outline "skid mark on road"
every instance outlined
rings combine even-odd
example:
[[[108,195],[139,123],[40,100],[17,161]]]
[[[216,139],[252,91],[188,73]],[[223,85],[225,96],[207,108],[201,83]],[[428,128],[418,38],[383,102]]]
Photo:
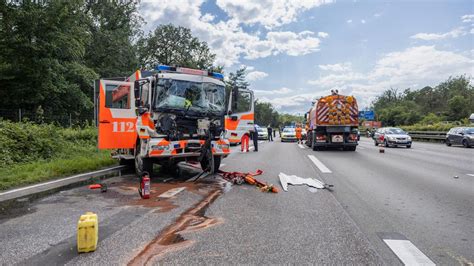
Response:
[[[332,173],[332,171],[328,168],[318,159],[313,155],[308,155],[308,157],[318,168],[322,173]]]

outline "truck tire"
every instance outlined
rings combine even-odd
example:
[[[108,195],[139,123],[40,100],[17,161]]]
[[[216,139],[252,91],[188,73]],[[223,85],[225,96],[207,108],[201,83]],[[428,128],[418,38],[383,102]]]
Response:
[[[356,151],[356,146],[347,146],[349,147],[344,147],[344,150],[349,151]]]
[[[219,156],[214,156],[213,159],[213,166],[212,173],[217,173],[219,170],[221,162],[221,157]],[[208,168],[209,160],[203,160],[199,163],[201,164],[201,168],[204,170]]]
[[[137,175],[140,176],[144,173],[147,172],[151,175],[153,174],[153,160],[150,158],[142,158],[139,153],[141,146],[141,140],[137,140],[137,142],[136,146],[134,150],[134,154],[135,160],[134,159],[135,165],[135,170]]]

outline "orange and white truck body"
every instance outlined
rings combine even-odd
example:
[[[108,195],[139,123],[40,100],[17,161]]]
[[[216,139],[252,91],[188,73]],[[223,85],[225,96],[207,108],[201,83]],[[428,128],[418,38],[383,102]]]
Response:
[[[254,130],[254,96],[253,91],[246,89],[238,89],[239,97],[245,97],[246,100],[244,106],[236,109],[234,104],[237,99],[232,96],[236,93],[231,93],[230,97],[229,95],[228,110],[238,109],[231,112],[226,115],[225,121],[226,137],[232,145],[236,145],[242,142],[243,136],[250,137],[250,133]]]
[[[166,166],[175,165],[180,161],[202,159],[203,146],[208,145],[211,155],[213,165],[217,171],[221,159],[230,154],[229,140],[225,138],[224,124],[228,113],[223,78],[222,74],[193,69],[164,66],[158,66],[154,71],[137,71],[131,76],[124,80],[110,79],[102,79],[95,82],[98,89],[98,120],[99,134],[98,143],[99,149],[114,149],[116,157],[122,160],[129,159],[134,159],[137,172],[151,172],[153,163],[159,163]]]
[[[358,113],[358,108],[356,99],[352,96],[347,96],[336,94],[320,98],[307,113],[306,118],[308,131],[307,144],[315,150],[327,147],[341,147],[348,150],[355,150],[357,145]]]

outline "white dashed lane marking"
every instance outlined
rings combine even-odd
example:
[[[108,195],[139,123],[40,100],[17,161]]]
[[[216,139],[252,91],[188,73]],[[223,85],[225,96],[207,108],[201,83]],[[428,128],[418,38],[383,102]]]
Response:
[[[305,149],[306,147],[301,144],[298,144],[298,145],[301,149]]]
[[[322,173],[332,173],[332,171],[328,168],[319,160],[313,155],[308,155],[309,159],[315,164]]]
[[[466,174],[469,176],[473,176],[474,178],[474,174]]]
[[[387,245],[396,255],[400,259],[404,265],[436,265],[409,240],[389,239],[382,239]]]

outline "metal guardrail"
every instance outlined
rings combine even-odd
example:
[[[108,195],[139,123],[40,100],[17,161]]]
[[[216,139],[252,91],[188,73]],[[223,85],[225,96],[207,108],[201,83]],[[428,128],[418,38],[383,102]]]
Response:
[[[108,168],[85,173],[75,175],[67,177],[44,182],[33,185],[22,187],[0,192],[0,208],[3,202],[5,202],[24,197],[28,197],[33,195],[42,194],[48,194],[64,188],[85,182],[92,178],[101,177],[113,174],[117,174],[121,177],[123,171],[127,169],[127,166],[116,166]],[[1,207],[0,212],[1,214]]]
[[[409,135],[414,139],[427,140],[431,140],[444,141],[446,137],[446,132],[440,131],[408,131]]]

